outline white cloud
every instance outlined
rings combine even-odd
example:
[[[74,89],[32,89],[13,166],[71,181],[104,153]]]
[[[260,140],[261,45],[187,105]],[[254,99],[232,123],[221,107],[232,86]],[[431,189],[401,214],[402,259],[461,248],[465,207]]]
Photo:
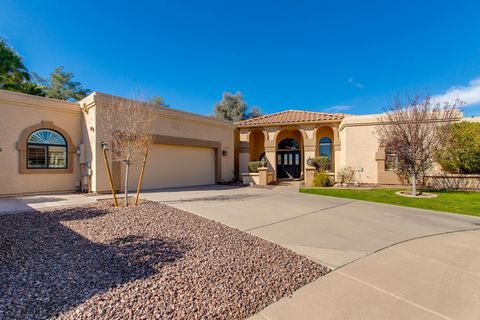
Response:
[[[356,82],[355,82],[353,78],[349,78],[348,81],[348,83],[360,89],[363,89],[364,87],[364,85],[360,83]]]
[[[465,102],[466,106],[476,104],[480,102],[480,77],[470,81],[468,86],[454,86],[448,89],[444,94],[439,95],[432,97],[436,100],[451,102],[457,100],[457,99]]]
[[[339,113],[343,113],[351,109],[352,107],[353,106],[345,105],[337,105],[325,109],[326,112]]]

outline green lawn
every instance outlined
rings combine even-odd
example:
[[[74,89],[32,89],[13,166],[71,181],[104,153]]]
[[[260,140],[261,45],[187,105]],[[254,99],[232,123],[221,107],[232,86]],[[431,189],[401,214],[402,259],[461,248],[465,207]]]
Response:
[[[480,192],[468,192],[456,191],[434,192],[438,194],[438,198],[424,199],[419,199],[403,197],[394,193],[400,189],[374,189],[368,190],[346,189],[327,188],[315,189],[304,188],[299,191],[304,193],[329,196],[354,199],[361,200],[412,207],[463,214],[476,216],[480,216]]]

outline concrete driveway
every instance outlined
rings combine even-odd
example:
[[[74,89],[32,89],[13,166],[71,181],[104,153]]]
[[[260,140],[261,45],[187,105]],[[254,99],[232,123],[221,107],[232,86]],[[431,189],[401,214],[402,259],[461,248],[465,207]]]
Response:
[[[343,199],[303,194],[298,193],[298,186],[288,184],[273,189],[239,188],[216,186],[171,189],[146,193],[143,197],[171,205],[229,225],[284,246],[334,269],[331,273],[298,290],[292,296],[274,303],[254,316],[251,320],[281,319],[480,319],[480,218]]]
[[[263,189],[248,187],[237,188],[221,186],[213,186],[167,189],[156,192],[143,193],[142,196],[148,199],[161,202],[220,222],[276,243],[288,248],[334,269],[386,247],[400,242],[420,237],[454,231],[480,228],[480,219],[466,216],[344,199],[304,194],[298,192],[298,185],[287,184],[270,189]]]

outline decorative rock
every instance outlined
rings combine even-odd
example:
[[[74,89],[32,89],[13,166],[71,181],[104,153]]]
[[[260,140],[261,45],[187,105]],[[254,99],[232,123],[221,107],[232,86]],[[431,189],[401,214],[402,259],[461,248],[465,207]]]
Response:
[[[114,208],[106,201],[94,205],[59,208],[35,212],[4,214],[0,226],[0,285],[3,291],[0,296],[0,318],[7,319],[153,319],[244,319],[256,313],[274,301],[291,294],[300,287],[327,273],[329,269],[279,246],[251,235],[190,213],[158,203],[145,202],[136,207]]]

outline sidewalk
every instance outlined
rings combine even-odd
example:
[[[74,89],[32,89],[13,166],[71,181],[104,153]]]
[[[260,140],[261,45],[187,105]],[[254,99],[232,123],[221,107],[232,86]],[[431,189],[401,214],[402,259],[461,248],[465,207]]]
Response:
[[[59,194],[39,195],[8,197],[0,198],[0,214],[5,213],[19,212],[54,207],[70,205],[81,205],[95,202],[102,197],[106,197],[105,195],[97,196],[86,196],[86,194],[78,193],[70,193],[68,194]]]
[[[480,230],[450,233],[422,238],[405,242],[385,249],[340,268],[295,292],[291,298],[285,298],[271,305],[250,319],[252,320],[315,319],[479,319],[480,313]]]

